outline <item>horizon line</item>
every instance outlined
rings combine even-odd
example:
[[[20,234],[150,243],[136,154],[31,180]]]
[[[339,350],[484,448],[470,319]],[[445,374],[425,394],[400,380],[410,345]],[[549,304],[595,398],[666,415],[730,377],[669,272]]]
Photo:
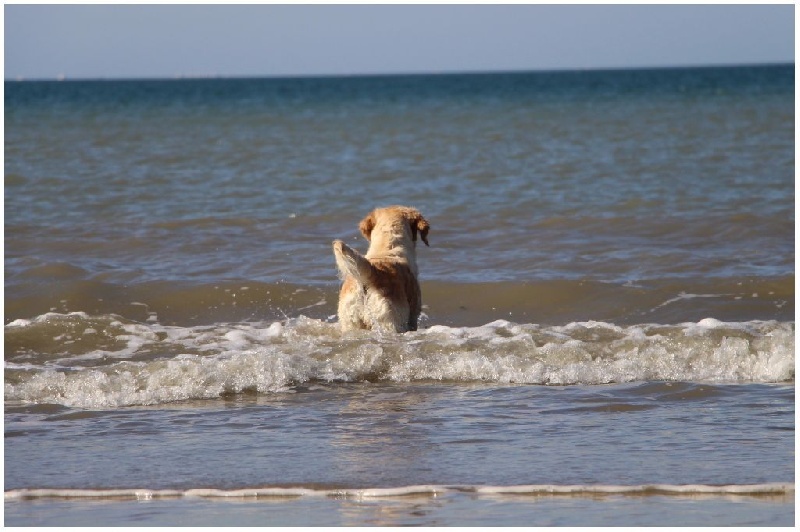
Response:
[[[796,62],[792,61],[772,61],[735,63],[731,62],[664,65],[652,66],[609,66],[587,67],[558,67],[534,69],[440,70],[425,70],[401,72],[369,73],[356,73],[272,74],[223,74],[209,73],[189,74],[177,73],[170,76],[119,76],[71,77],[61,73],[51,77],[35,77],[19,76],[5,77],[3,82],[66,82],[75,81],[79,82],[110,81],[159,81],[267,79],[272,80],[358,78],[436,76],[481,75],[552,73],[618,71],[650,70],[704,69],[717,68],[742,68],[788,66],[793,66]]]

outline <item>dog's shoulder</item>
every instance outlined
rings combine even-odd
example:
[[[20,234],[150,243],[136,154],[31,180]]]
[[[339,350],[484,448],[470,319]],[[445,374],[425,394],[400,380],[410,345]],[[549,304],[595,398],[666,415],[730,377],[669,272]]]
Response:
[[[370,262],[375,270],[381,274],[391,276],[403,276],[408,275],[413,277],[411,265],[405,260],[400,260],[392,258],[371,258]]]
[[[405,261],[386,259],[372,259],[371,263],[374,269],[373,286],[388,297],[397,297],[404,294],[406,297],[411,293],[419,292],[418,282],[410,265]]]

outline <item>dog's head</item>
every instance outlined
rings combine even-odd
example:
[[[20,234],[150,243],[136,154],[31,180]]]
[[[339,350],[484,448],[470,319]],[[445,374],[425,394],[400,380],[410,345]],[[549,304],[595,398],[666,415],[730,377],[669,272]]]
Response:
[[[427,221],[417,209],[411,207],[397,206],[378,208],[369,213],[359,224],[359,228],[364,237],[371,242],[371,235],[374,229],[381,226],[392,227],[401,224],[406,224],[410,231],[412,237],[412,241],[416,242],[418,234],[427,247],[429,244],[427,238],[430,226]]]

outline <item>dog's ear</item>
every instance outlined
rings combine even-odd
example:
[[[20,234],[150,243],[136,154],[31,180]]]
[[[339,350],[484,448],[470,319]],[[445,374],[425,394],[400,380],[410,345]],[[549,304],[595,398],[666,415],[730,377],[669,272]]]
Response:
[[[429,244],[427,238],[428,233],[430,226],[426,219],[417,211],[416,211],[410,221],[410,223],[412,230],[413,239],[416,240],[416,235],[418,231],[419,233],[420,237],[427,247]]]
[[[374,228],[375,224],[375,216],[373,211],[364,218],[359,224],[359,228],[363,236],[369,241],[371,241],[371,233]]]

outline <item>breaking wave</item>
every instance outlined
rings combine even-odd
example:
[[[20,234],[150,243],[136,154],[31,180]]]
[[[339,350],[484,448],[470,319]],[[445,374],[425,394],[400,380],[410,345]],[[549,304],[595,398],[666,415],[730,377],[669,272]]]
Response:
[[[303,316],[278,322],[240,323],[184,327],[132,321],[116,315],[93,316],[80,312],[63,314],[48,313],[29,320],[17,320],[5,326],[5,401],[26,404],[55,404],[88,409],[159,404],[185,400],[215,398],[232,394],[292,392],[292,387],[310,382],[440,381],[546,385],[599,384],[642,381],[785,382],[794,380],[794,323],[770,321],[724,322],[708,318],[695,323],[620,326],[604,322],[576,322],[561,326],[521,324],[500,320],[477,327],[436,326],[401,335],[368,332],[342,333],[336,324]]]

